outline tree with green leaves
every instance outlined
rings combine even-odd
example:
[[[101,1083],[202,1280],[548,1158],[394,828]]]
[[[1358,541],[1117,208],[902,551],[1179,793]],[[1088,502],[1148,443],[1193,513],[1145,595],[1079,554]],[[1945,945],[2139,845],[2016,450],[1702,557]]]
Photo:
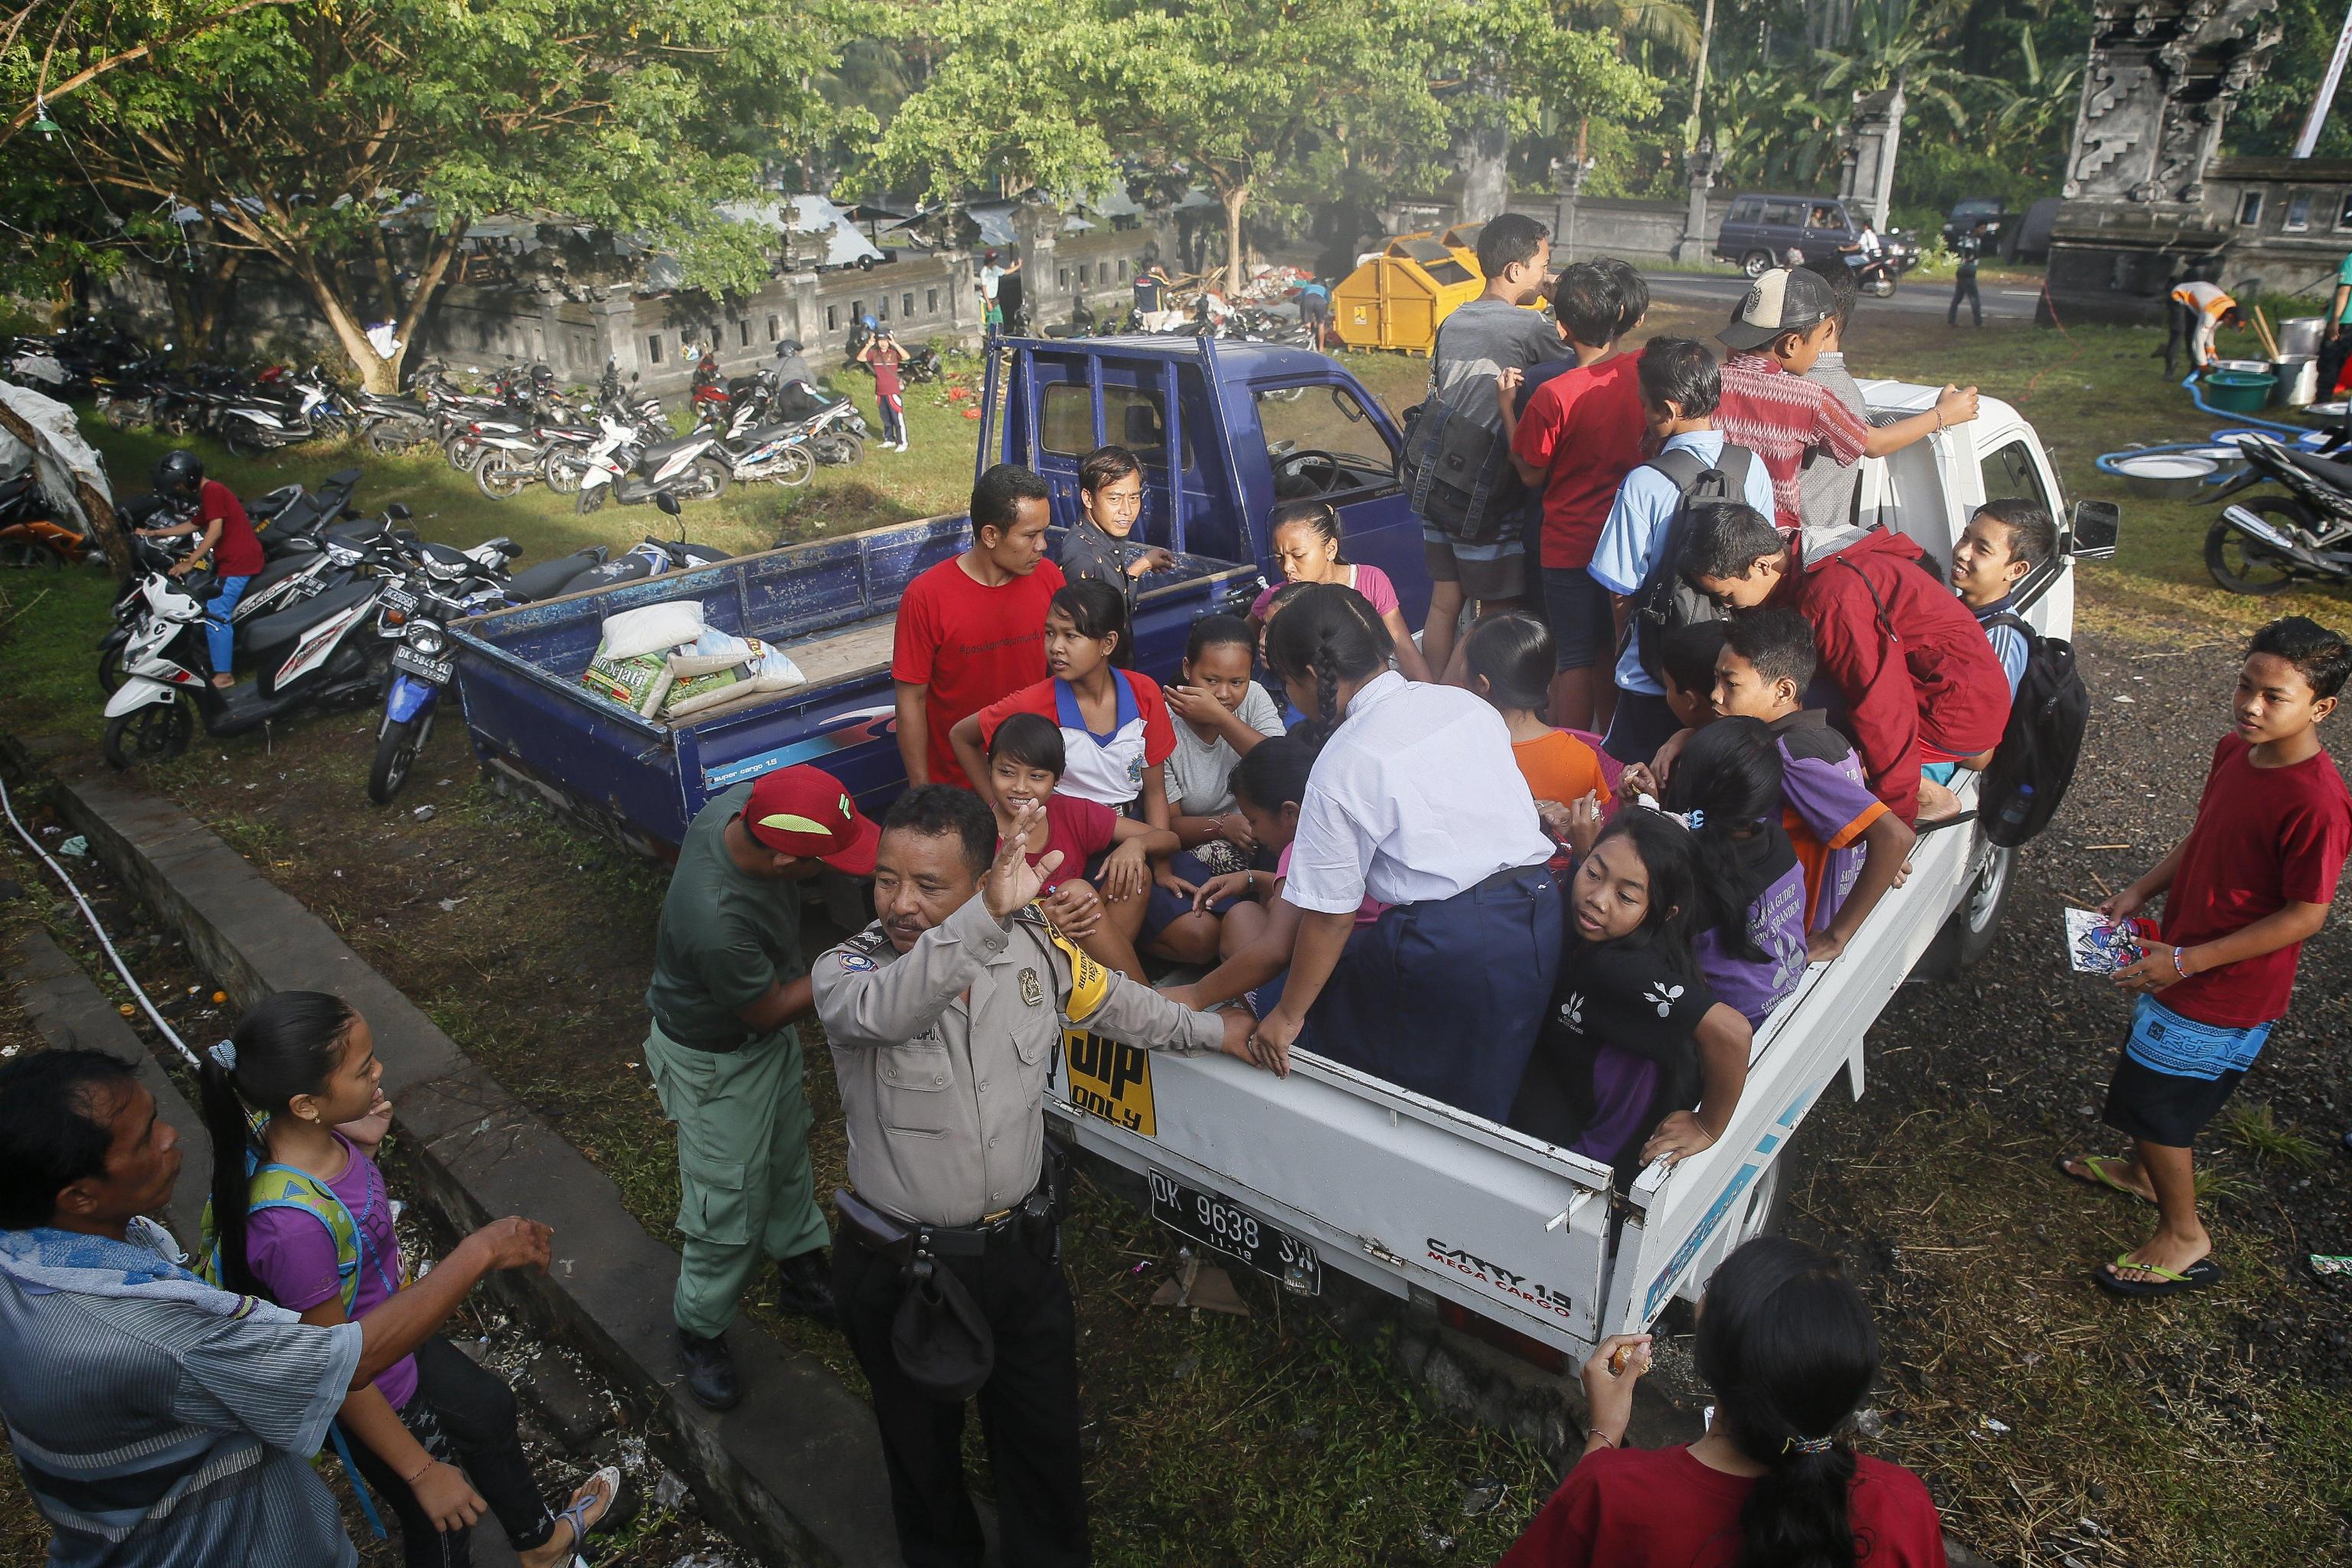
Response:
[[[327,0],[250,11],[91,80],[56,114],[79,169],[118,200],[191,216],[210,245],[269,258],[299,281],[371,390],[395,387],[406,349],[474,222],[500,214],[584,226],[677,254],[689,286],[745,291],[765,280],[772,236],[719,217],[718,202],[758,195],[761,166],[841,119],[812,86],[866,15],[854,0],[799,4],[786,26],[769,0],[542,0],[476,6],[443,0]],[[380,355],[366,336],[372,320],[391,321],[402,347]]]
[[[1406,178],[1419,177],[1444,156],[1457,132],[1482,115],[1532,126],[1545,100],[1584,100],[1601,111],[1645,110],[1653,101],[1646,78],[1616,59],[1605,39],[1559,26],[1547,0],[944,0],[917,19],[936,47],[937,68],[895,115],[875,151],[875,177],[919,183],[939,199],[982,188],[1079,193],[1132,174],[1195,180],[1214,193],[1224,213],[1226,286],[1244,285],[1244,213],[1275,177],[1311,166],[1344,144]],[[1465,103],[1492,81],[1503,96]]]

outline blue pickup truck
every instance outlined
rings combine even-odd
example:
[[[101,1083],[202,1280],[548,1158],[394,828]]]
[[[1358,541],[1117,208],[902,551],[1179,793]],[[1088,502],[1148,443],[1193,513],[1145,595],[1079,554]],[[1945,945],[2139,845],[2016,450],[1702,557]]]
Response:
[[[477,754],[502,783],[538,794],[573,817],[653,854],[670,852],[709,796],[773,767],[819,761],[873,812],[903,787],[889,670],[897,605],[913,577],[968,545],[969,517],[949,516],[902,524],[502,611],[452,626],[465,716]],[[1146,578],[1134,625],[1139,668],[1163,678],[1173,674],[1191,624],[1203,613],[1243,610],[1273,574],[1264,519],[1281,500],[1326,497],[1341,516],[1348,558],[1378,565],[1393,580],[1410,621],[1419,622],[1429,596],[1419,531],[1398,477],[1404,437],[1387,410],[1336,361],[1306,350],[1185,337],[1062,341],[1000,339],[989,350],[977,467],[1007,460],[1035,469],[1051,486],[1056,531],[1076,519],[1078,462],[1097,446],[1116,441],[1138,453],[1147,479],[1139,534],[1175,552],[1178,569]],[[691,597],[702,603],[708,625],[781,646],[808,679],[772,699],[671,724],[651,721],[580,685],[606,616],[643,605]]]

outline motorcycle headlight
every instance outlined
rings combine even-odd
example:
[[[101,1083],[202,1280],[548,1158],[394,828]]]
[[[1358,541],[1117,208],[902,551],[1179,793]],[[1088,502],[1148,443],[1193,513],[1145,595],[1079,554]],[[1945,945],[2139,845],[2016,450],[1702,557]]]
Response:
[[[446,647],[446,640],[441,629],[431,623],[418,622],[410,626],[405,635],[406,645],[419,656],[426,658],[438,658]]]

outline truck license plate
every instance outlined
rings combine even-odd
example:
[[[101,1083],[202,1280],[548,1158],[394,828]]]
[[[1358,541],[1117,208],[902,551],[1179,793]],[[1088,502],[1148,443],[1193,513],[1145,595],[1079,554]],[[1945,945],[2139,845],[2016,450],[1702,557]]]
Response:
[[[1313,1247],[1216,1195],[1189,1187],[1157,1171],[1150,1172],[1152,1214],[1156,1219],[1190,1239],[1236,1258],[1300,1295],[1320,1294],[1320,1261]]]
[[[455,671],[453,662],[446,659],[437,660],[425,658],[403,647],[393,649],[392,665],[394,669],[439,685],[446,685]]]

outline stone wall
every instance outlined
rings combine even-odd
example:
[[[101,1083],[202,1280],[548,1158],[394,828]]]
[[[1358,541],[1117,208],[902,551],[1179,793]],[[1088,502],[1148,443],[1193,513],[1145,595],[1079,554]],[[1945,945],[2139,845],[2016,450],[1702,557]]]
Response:
[[[1706,264],[1712,260],[1711,248],[1733,197],[1729,194],[1708,199],[1704,246],[1686,252],[1681,245],[1687,212],[1686,203],[1582,196],[1576,204],[1573,236],[1567,234],[1567,218],[1560,202],[1548,192],[1514,199],[1510,209],[1536,218],[1554,229],[1554,260],[1580,260],[1605,254],[1637,263]]]
[[[817,369],[839,363],[858,316],[872,313],[908,343],[966,348],[980,342],[983,325],[975,252],[894,249],[870,268],[781,274],[750,297],[721,300],[693,291],[638,296],[624,287],[562,289],[551,281],[451,283],[436,293],[408,363],[436,357],[462,369],[515,361],[548,363],[566,383],[593,383],[610,356],[647,392],[673,393],[689,384],[695,362],[683,353],[688,344],[714,345],[729,374],[747,374],[784,338],[798,340]],[[1037,326],[1066,321],[1080,286],[1097,308],[1128,300],[1129,279],[1146,259],[1175,253],[1173,225],[1141,224],[1055,234],[1061,216],[1047,210],[1024,227],[1020,245],[1030,318]],[[241,268],[222,314],[215,343],[180,347],[232,362],[342,361],[342,351],[302,289],[282,270],[257,257]],[[101,289],[103,300],[132,317],[142,333],[161,342],[177,332],[163,270],[137,261]]]

